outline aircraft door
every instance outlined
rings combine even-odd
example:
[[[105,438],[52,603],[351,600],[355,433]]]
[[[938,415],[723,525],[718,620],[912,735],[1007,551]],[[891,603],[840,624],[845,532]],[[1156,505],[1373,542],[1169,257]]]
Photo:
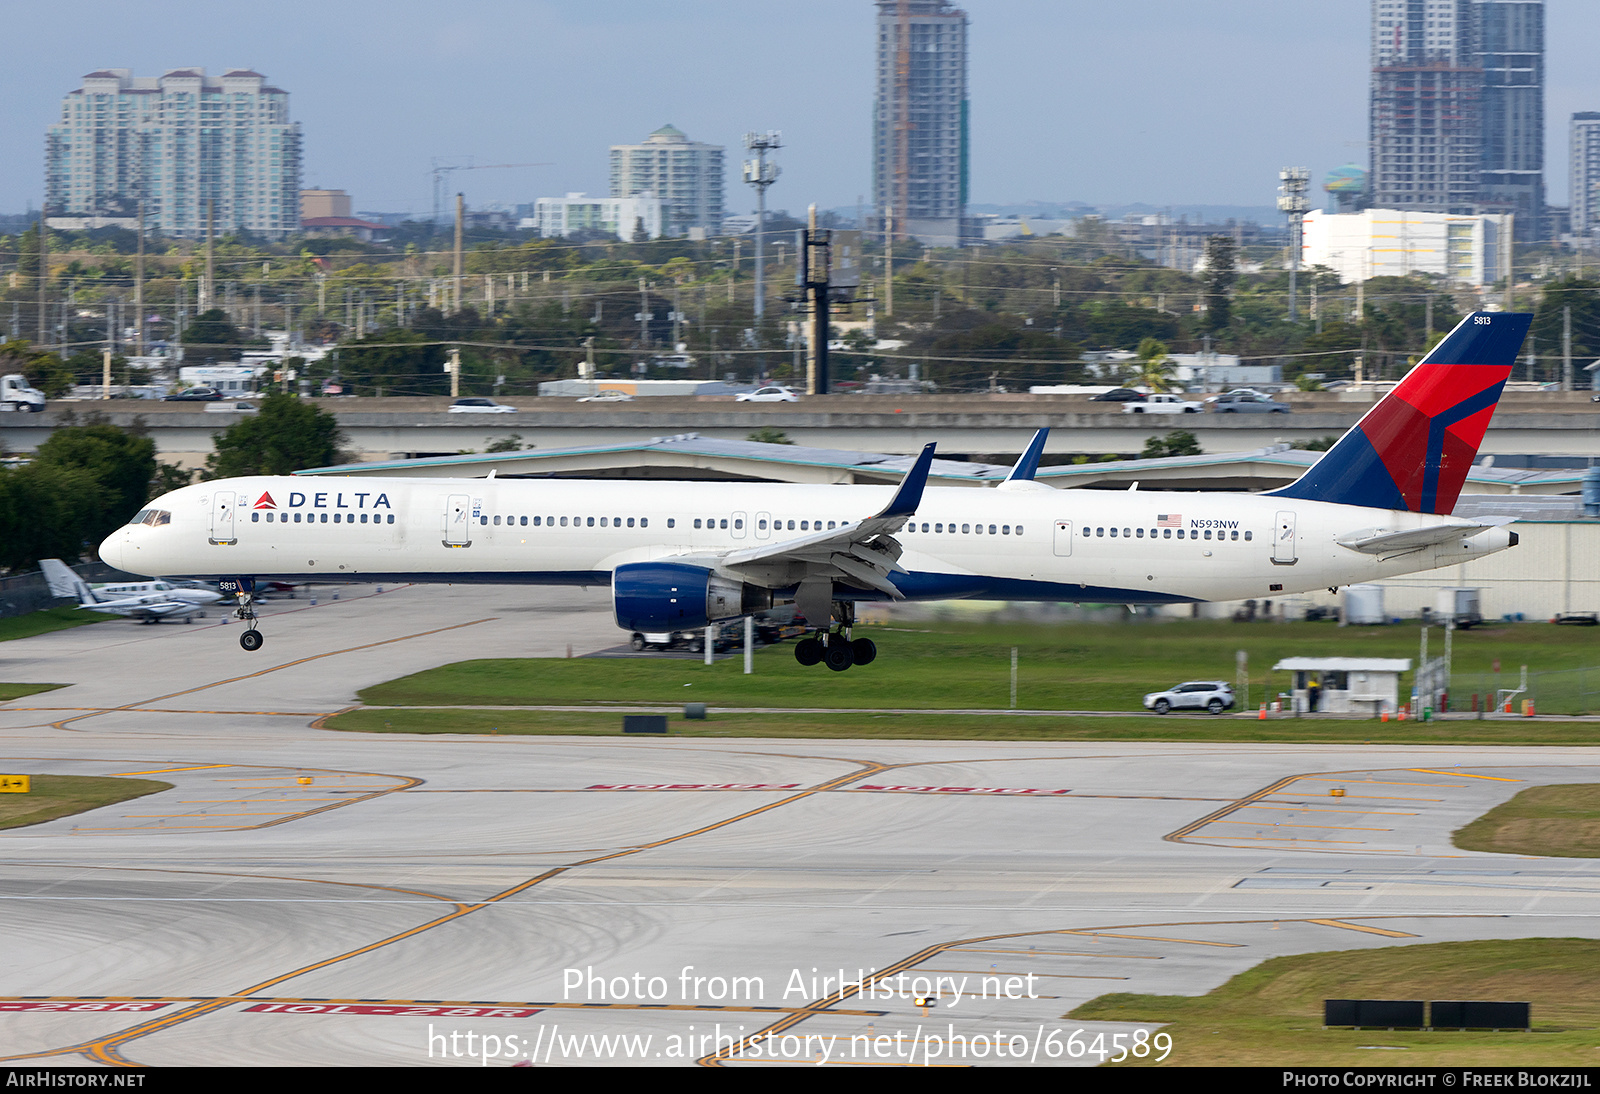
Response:
[[[1054,555],[1063,557],[1072,555],[1073,527],[1073,522],[1069,520],[1056,520],[1055,524],[1054,539]]]
[[[1275,565],[1293,565],[1297,560],[1296,531],[1296,514],[1291,511],[1279,511],[1276,515],[1275,533],[1272,560]]]
[[[446,547],[463,548],[471,546],[471,513],[469,496],[456,494],[448,497],[443,519],[443,543]]]
[[[233,493],[219,490],[213,499],[211,521],[210,543],[214,545],[233,545],[237,543],[235,528],[235,513],[237,498]]]
[[[769,512],[757,512],[755,516],[755,536],[759,539],[766,539],[770,537],[771,531],[771,518]]]

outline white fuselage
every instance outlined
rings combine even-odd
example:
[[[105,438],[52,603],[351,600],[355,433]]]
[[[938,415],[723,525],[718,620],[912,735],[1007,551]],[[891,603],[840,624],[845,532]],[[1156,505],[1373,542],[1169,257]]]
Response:
[[[637,481],[259,477],[197,484],[149,503],[172,514],[170,523],[130,525],[110,535],[101,548],[104,561],[133,573],[321,581],[388,580],[604,585],[618,565],[675,557],[715,566],[718,554],[782,542],[874,515],[890,500],[894,487]],[[1509,532],[1462,523],[1462,536],[1403,553],[1370,555],[1339,545],[1334,539],[1373,527],[1397,531],[1451,523],[1453,518],[1247,494],[1060,490],[1029,483],[1025,489],[926,488],[914,519],[895,535],[904,548],[895,582],[909,599],[981,598],[1141,603],[1232,600],[1346,585],[1458,563],[1511,545]],[[861,600],[883,595],[862,589]]]

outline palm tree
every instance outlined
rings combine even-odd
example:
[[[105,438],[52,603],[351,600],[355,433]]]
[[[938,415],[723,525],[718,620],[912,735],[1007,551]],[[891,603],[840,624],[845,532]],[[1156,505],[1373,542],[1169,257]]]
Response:
[[[1155,392],[1165,392],[1173,387],[1173,366],[1168,356],[1169,347],[1155,338],[1145,338],[1140,344],[1136,352],[1134,381],[1136,385],[1145,387]]]

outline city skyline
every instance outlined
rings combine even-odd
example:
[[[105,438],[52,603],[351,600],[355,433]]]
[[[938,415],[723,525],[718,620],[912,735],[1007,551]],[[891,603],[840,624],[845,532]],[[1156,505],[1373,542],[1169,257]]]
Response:
[[[362,27],[360,50],[304,29],[328,24],[329,9],[288,0],[273,14],[216,25],[193,0],[169,0],[137,11],[93,2],[89,14],[27,9],[12,20],[18,38],[49,45],[20,53],[0,81],[0,211],[20,212],[43,198],[43,134],[83,74],[114,66],[152,74],[187,65],[261,70],[294,94],[294,117],[304,130],[304,186],[346,188],[359,209],[428,214],[433,160],[487,164],[554,161],[555,166],[457,175],[472,204],[512,204],[572,191],[608,192],[607,149],[671,122],[709,144],[733,145],[748,129],[782,129],[784,178],[769,197],[773,208],[870,205],[875,5],[869,0],[821,0],[804,11],[709,0],[670,13],[638,0],[510,2],[469,0],[442,13],[410,0],[384,6],[353,0],[333,8],[334,21]],[[1171,0],[1134,0],[1115,9],[1069,0],[962,0],[970,19],[971,204],[1060,202],[1268,205],[1283,164],[1309,165],[1315,179],[1340,164],[1366,161],[1369,63],[1369,4],[1292,5],[1246,0],[1200,9]],[[1567,202],[1567,124],[1572,112],[1600,108],[1600,74],[1584,57],[1584,44],[1600,34],[1600,6],[1550,0],[1544,176],[1554,205]],[[728,179],[728,212],[742,212],[754,197]],[[1294,55],[1293,86],[1260,59]]]

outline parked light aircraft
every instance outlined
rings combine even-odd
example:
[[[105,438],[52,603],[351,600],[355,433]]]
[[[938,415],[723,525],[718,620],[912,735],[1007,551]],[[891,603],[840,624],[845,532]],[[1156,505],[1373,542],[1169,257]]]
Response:
[[[1531,321],[1525,313],[1470,314],[1295,484],[1264,493],[1056,490],[1033,480],[1045,437],[1040,431],[1007,480],[994,489],[925,487],[935,445],[928,444],[899,486],[542,480],[252,477],[189,485],[153,502],[149,513],[105,539],[100,557],[125,571],[206,576],[238,597],[245,650],[262,646],[251,606],[255,581],[388,581],[608,585],[616,619],[626,631],[667,632],[732,619],[790,600],[819,633],[795,646],[798,659],[843,670],[876,657],[871,640],[851,638],[857,602],[957,598],[1155,604],[1266,597],[1387,578],[1474,559],[1517,544],[1503,521],[1472,521],[1450,515]]]
[[[196,615],[203,615],[204,606],[223,600],[222,593],[210,589],[186,587],[166,581],[103,583],[91,586],[59,559],[43,559],[40,565],[52,594],[58,597],[78,598],[80,608],[110,614],[132,617],[146,623],[154,623],[166,618],[182,618],[186,622]]]

